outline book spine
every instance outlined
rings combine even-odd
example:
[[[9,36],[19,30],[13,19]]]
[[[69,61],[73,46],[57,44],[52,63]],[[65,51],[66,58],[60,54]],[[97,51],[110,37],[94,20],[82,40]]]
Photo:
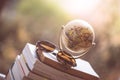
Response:
[[[18,70],[16,62],[15,62],[12,69],[12,72],[15,80],[21,80],[19,74],[20,76],[20,74]]]

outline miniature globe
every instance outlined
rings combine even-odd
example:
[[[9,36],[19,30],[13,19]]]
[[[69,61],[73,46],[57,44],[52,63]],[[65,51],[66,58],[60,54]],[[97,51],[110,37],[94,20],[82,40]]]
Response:
[[[87,21],[79,20],[73,20],[69,22],[64,26],[63,27],[60,38],[60,42],[61,46],[60,44],[61,49],[63,49],[67,51],[68,52],[74,56],[72,57],[79,57],[84,54],[88,52],[88,51],[94,44],[95,36],[94,31],[91,25],[86,22]]]

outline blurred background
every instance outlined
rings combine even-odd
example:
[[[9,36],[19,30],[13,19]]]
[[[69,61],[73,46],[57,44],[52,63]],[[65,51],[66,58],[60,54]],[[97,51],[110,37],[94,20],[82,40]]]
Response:
[[[39,40],[47,40],[53,42],[57,45],[58,45],[59,33],[62,25],[64,25],[69,21],[75,19],[82,19],[86,21],[93,26],[96,36],[96,46],[89,51],[85,56],[81,57],[83,59],[88,61],[99,75],[101,78],[101,80],[120,80],[120,0],[68,0],[0,0],[0,73],[7,74],[8,70],[15,59],[16,56],[21,53],[22,50],[27,42],[34,44]]]

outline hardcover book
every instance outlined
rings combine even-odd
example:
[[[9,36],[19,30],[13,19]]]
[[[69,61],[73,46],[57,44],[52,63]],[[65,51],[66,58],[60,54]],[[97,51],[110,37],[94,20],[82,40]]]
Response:
[[[76,67],[72,67],[68,69],[65,68],[61,63],[57,61],[56,57],[51,54],[52,53],[48,53],[41,51],[37,56],[36,51],[36,46],[29,43],[27,43],[22,52],[21,55],[18,55],[15,60],[15,62],[12,67],[9,71],[7,76],[6,79],[7,80],[99,80],[99,76],[97,74],[93,69],[90,64],[86,61],[81,59],[76,59],[77,66]]]

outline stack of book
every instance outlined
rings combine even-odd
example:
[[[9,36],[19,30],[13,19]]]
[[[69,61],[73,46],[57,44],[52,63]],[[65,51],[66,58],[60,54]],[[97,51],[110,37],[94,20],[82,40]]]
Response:
[[[57,61],[56,57],[50,54],[51,53],[46,53],[42,51],[41,52],[42,55],[40,56],[38,56],[42,59],[40,60],[36,54],[36,49],[35,45],[29,44],[31,43],[27,43],[21,54],[17,56],[14,63],[9,70],[9,71],[6,77],[6,80],[99,80],[99,77],[88,62],[81,59],[76,59],[77,66],[76,67],[72,67],[69,69],[67,69]]]

